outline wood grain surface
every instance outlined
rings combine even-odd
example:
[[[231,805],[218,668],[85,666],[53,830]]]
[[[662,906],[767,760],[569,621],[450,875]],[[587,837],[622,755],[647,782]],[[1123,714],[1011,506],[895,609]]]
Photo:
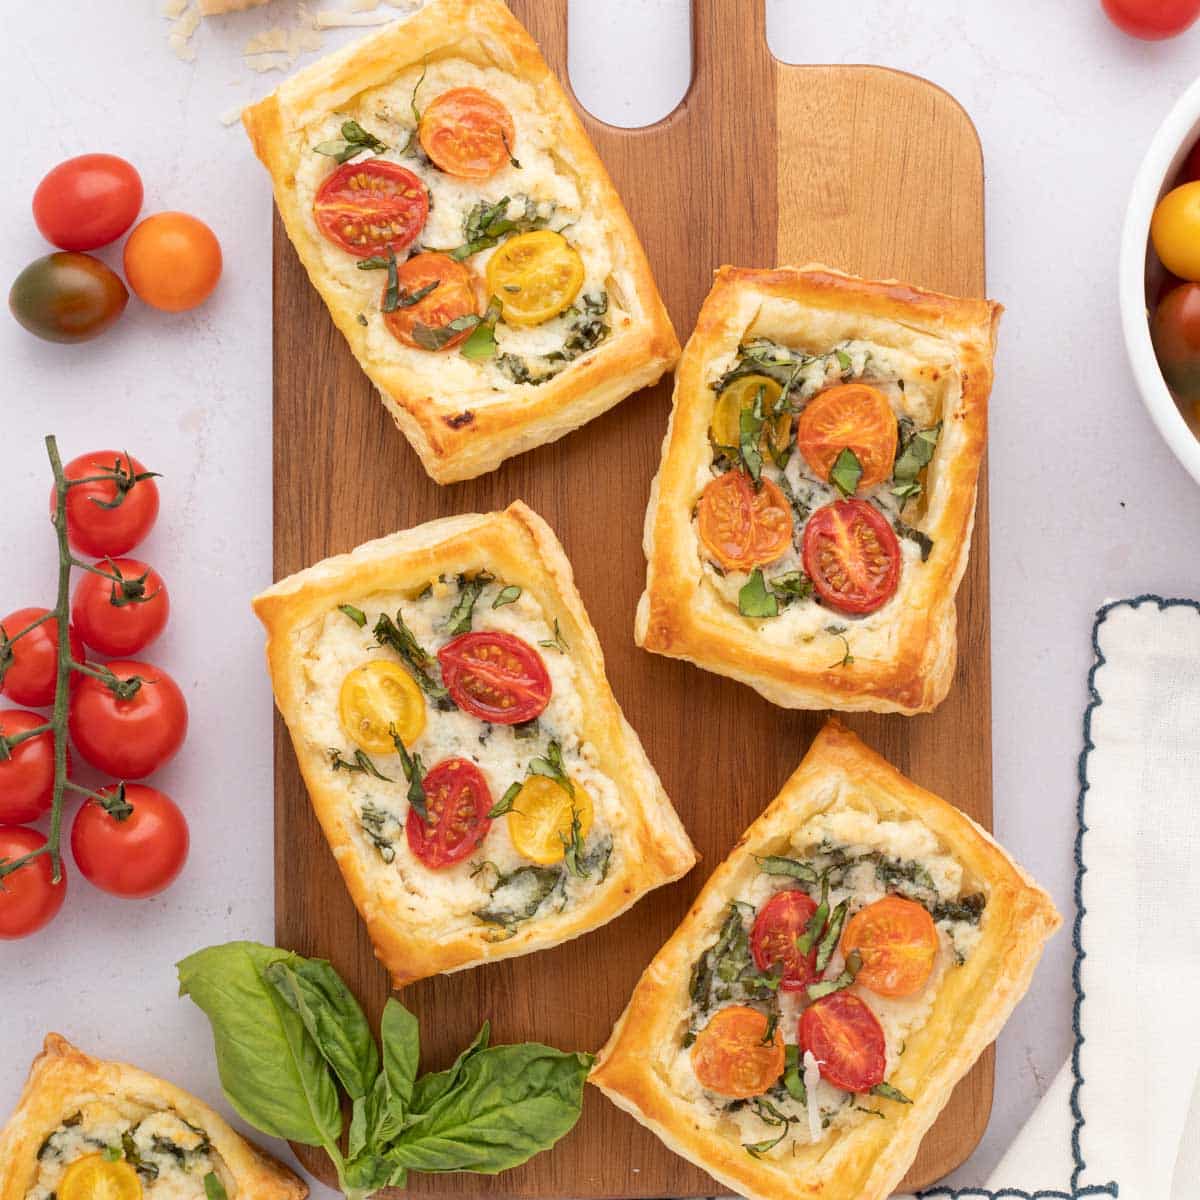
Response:
[[[646,963],[678,923],[709,873],[796,765],[824,717],[774,708],[746,687],[634,647],[634,609],[643,584],[642,521],[669,409],[670,381],[640,393],[568,438],[515,459],[482,479],[443,488],[429,481],[327,316],[276,220],[274,271],[274,563],[277,578],[373,537],[439,516],[497,509],[519,496],[545,517],[562,538],[607,658],[610,680],[704,859],[684,881],[651,895],[605,929],[546,952],[430,980],[403,992],[422,1024],[423,1069],[444,1067],[487,1017],[496,1041],[541,1040],[562,1047],[594,1050],[602,1044]],[[766,266],[817,259],[848,270],[975,296],[984,294],[982,162],[974,127],[953,99],[921,79],[871,67],[795,67],[777,63],[766,48],[762,0],[693,0],[694,80],[681,106],[659,125],[629,132],[583,117],[639,231],[680,337],[686,339],[717,264]],[[959,596],[959,667],[949,699],[929,717],[854,717],[848,722],[904,772],[991,826],[991,784],[986,478],[981,487],[972,558]],[[581,1123],[555,1150],[498,1177],[412,1175],[411,1192],[498,1197],[691,1197],[725,1191],[589,1088]],[[331,959],[376,1020],[389,989],[313,816],[281,721],[276,724],[276,932],[279,945]],[[960,1086],[922,1148],[906,1184],[924,1187],[961,1163],[981,1137],[990,1109],[994,1068],[990,1050]],[[567,0],[509,0],[565,81]],[[329,1179],[323,1154],[297,1146],[308,1169]]]

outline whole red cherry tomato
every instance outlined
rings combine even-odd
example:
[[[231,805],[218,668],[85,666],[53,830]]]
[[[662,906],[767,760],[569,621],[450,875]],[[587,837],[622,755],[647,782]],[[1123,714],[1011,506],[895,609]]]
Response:
[[[98,560],[92,570],[85,573],[76,588],[72,603],[72,622],[86,644],[105,656],[119,658],[137,654],[161,634],[167,623],[169,612],[169,596],[161,576],[144,562],[128,558]]]
[[[153,475],[136,459],[123,452],[102,450],[77,457],[66,465],[63,472],[68,480],[90,480],[70,487],[67,493],[66,507],[69,539],[74,548],[93,557],[124,555],[146,537],[156,521],[160,496]],[[52,489],[50,497],[50,513],[55,512],[56,496]]]
[[[0,823],[24,824],[35,820],[51,808],[54,779],[54,736],[52,731],[46,730],[20,742],[12,747],[8,758],[0,758]],[[0,712],[0,736],[12,738],[43,726],[48,722],[44,716],[24,710],[14,709]]]
[[[58,883],[53,882],[53,865],[49,854],[44,854],[3,877],[0,889],[0,939],[17,939],[33,933],[45,926],[59,911],[65,898],[67,883],[65,868]],[[48,841],[40,832],[20,826],[0,826],[0,863],[13,861],[39,849]]]
[[[0,621],[0,692],[18,704],[33,707],[49,706],[54,702],[57,671],[58,639],[58,623],[56,617],[47,617],[49,610],[37,606],[15,611]],[[82,661],[84,653],[82,643],[73,627],[69,627],[70,651],[75,661]],[[42,622],[31,628],[36,620]]]
[[[1200,0],[1102,0],[1104,10],[1112,21],[1126,33],[1144,40],[1161,40],[1175,36],[1190,27],[1200,15]]]
[[[123,898],[145,898],[158,893],[175,881],[187,858],[189,846],[188,826],[182,812],[166,794],[145,785],[129,784],[124,787],[124,804],[116,785],[100,789],[99,794],[110,799],[106,805],[89,798],[76,815],[71,832],[71,850],[82,875],[100,889]]]
[[[42,180],[34,194],[33,211],[35,222],[46,239],[63,250],[74,251],[91,250],[108,244],[120,237],[132,224],[143,202],[143,185],[137,170],[126,160],[112,154],[92,153],[70,158],[54,167]]]

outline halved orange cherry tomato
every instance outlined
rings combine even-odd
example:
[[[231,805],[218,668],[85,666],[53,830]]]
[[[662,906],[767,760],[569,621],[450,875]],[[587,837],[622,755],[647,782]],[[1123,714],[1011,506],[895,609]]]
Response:
[[[814,512],[805,526],[802,544],[803,565],[823,603],[843,613],[856,615],[874,612],[884,605],[897,590],[902,553],[895,534],[881,513],[866,501],[853,499],[831,503]]]
[[[749,476],[740,470],[731,470],[715,478],[706,486],[699,503],[698,522],[699,534],[709,552],[724,569],[749,571],[755,566],[773,561],[782,555],[790,544],[793,527],[792,512],[784,495],[774,483],[764,479],[756,491]]]
[[[125,1160],[108,1161],[102,1153],[94,1153],[75,1160],[67,1168],[57,1189],[57,1195],[63,1200],[141,1200],[143,1193],[141,1181],[134,1167]]]
[[[844,954],[856,949],[862,957],[862,966],[856,978],[857,983],[882,996],[901,997],[914,995],[924,987],[932,973],[939,948],[937,929],[929,912],[915,901],[891,894],[863,908],[846,925],[841,942]]]
[[[393,753],[395,749],[390,730],[394,728],[406,746],[411,746],[424,730],[426,719],[426,704],[420,689],[408,671],[398,663],[378,659],[355,668],[344,678],[339,695],[339,716],[344,732],[367,753]]]
[[[474,326],[468,324],[460,330],[447,329],[450,323],[479,313],[480,299],[477,275],[468,267],[441,253],[423,251],[398,266],[397,275],[402,304],[392,311],[383,313],[387,329],[403,344],[429,350],[445,350],[456,346],[469,336]],[[436,286],[414,303],[403,302],[432,284]]]
[[[746,375],[734,380],[719,394],[710,427],[711,437],[718,446],[737,447],[740,442],[741,412],[752,409],[760,390],[762,391],[762,410],[766,418],[759,440],[759,448],[765,452],[773,448],[778,451],[785,449],[790,441],[792,414],[790,407],[785,405],[777,415],[772,416],[783,390],[779,383],[766,375]]]
[[[816,395],[800,413],[797,426],[797,445],[806,462],[820,480],[828,480],[837,457],[846,448],[852,450],[863,469],[858,487],[865,489],[878,485],[891,477],[897,447],[898,423],[887,397],[878,389],[865,384],[852,383],[832,387]]]
[[[538,230],[509,238],[494,253],[487,263],[486,274],[489,292],[501,301],[504,320],[510,324],[526,326],[538,325],[560,314],[573,302],[582,286],[585,272],[581,257],[561,234],[548,230]]]
[[[572,780],[573,796],[557,782],[545,776],[533,775],[525,781],[507,818],[509,835],[517,852],[538,865],[551,865],[562,861],[571,837],[573,821],[577,818],[580,824],[580,838],[585,840],[593,822],[594,809],[591,797],[578,781]]]
[[[398,164],[378,158],[343,164],[328,177],[317,191],[313,207],[314,220],[325,237],[339,247],[361,258],[392,251],[399,253],[407,249],[421,231],[428,215],[429,201],[424,183],[412,172]]]
[[[886,1065],[886,1044],[884,1032],[873,1012],[860,998],[848,991],[839,991],[817,1001],[803,1012],[799,1026],[799,1040],[803,1051],[811,1051],[818,1063],[821,1077],[841,1090],[854,1093],[866,1093],[884,1080]]]
[[[436,869],[451,865],[469,856],[485,837],[491,825],[488,815],[493,803],[487,783],[478,767],[467,759],[455,757],[440,761],[426,773],[423,782],[428,822],[422,819],[415,810],[411,810],[405,823],[406,837],[410,850],[425,866]]]
[[[549,703],[552,687],[549,674],[538,651],[516,636],[502,632],[472,632],[455,637],[437,652],[444,683],[456,705],[470,714],[488,722],[511,725],[529,721],[541,714]]]
[[[777,964],[782,964],[781,990],[800,991],[817,978],[815,944],[807,954],[801,954],[796,944],[818,907],[813,899],[801,890],[785,890],[775,894],[758,912],[751,931],[750,942],[755,963],[761,971],[768,971]]]
[[[502,168],[511,158],[515,141],[515,127],[509,110],[492,95],[480,88],[462,87],[441,93],[422,113],[419,125],[419,139],[422,147],[434,164],[447,173],[458,177],[478,180],[488,178]]]
[[[702,1086],[721,1095],[744,1099],[763,1094],[782,1074],[785,1063],[785,1046],[782,1034],[777,1028],[771,1040],[763,1043],[769,1022],[765,1014],[748,1006],[734,1005],[719,1010],[698,1035],[691,1052],[693,1070]]]

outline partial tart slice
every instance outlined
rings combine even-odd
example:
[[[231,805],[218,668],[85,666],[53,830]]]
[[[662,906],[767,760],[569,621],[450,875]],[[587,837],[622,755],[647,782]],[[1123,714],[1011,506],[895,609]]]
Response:
[[[785,707],[925,713],[941,702],[950,687],[956,660],[956,593],[969,553],[979,469],[984,451],[995,332],[1001,306],[989,301],[957,298],[890,281],[872,281],[815,265],[762,270],[723,267],[718,272],[676,373],[673,413],[646,519],[647,584],[636,614],[638,644],[748,683],[768,699]]]
[[[695,852],[636,735],[623,716],[606,679],[603,656],[561,546],[545,522],[519,501],[502,512],[442,519],[372,542],[284,579],[254,601],[268,634],[267,656],[274,688],[317,816],[379,957],[399,986],[426,976],[549,947],[605,924],[648,891],[683,875],[695,862]]]
[[[513,455],[561,437],[662,376],[678,358],[679,345],[631,221],[573,107],[530,35],[499,0],[433,0],[423,9],[304,69],[243,115],[247,132],[273,180],[276,203],[290,239],[342,335],[431,477],[441,483],[477,477]]]
[[[144,1196],[146,1200],[208,1200],[225,1195],[230,1200],[303,1200],[309,1189],[292,1173],[241,1137],[217,1112],[183,1090],[134,1066],[92,1058],[52,1032],[33,1064],[17,1108],[0,1135],[0,1200],[52,1200],[57,1196]]]
[[[829,722],[780,793],[710,878],[685,920],[645,971],[590,1076],[593,1083],[675,1150],[742,1195],[759,1200],[883,1200],[898,1185],[954,1087],[997,1034],[1029,985],[1045,942],[1061,922],[1052,902],[986,833],[953,806],[909,781],[834,720]]]

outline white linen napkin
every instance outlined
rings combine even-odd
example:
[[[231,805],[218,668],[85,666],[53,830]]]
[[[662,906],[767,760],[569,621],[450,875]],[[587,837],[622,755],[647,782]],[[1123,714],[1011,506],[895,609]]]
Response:
[[[1077,847],[1075,1051],[984,1189],[931,1189],[925,1196],[1007,1199],[1118,1195],[1129,1200],[1200,1200],[1200,604],[1146,596],[1107,604],[1098,614],[1093,635],[1095,651],[1080,767],[1080,823]]]

